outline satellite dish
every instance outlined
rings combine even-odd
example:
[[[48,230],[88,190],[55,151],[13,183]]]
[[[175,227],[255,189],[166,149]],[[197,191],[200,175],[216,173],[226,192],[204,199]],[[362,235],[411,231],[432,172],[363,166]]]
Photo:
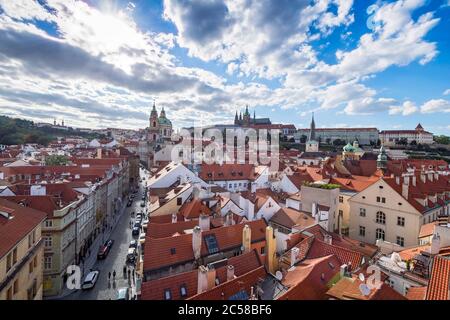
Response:
[[[359,279],[361,282],[365,282],[365,277],[363,273],[360,273],[359,275]]]
[[[361,284],[359,287],[360,291],[364,296],[368,296],[369,295],[371,291],[369,287],[365,284]]]
[[[277,271],[275,274],[276,279],[280,281],[281,281],[283,276],[282,273],[283,272]]]

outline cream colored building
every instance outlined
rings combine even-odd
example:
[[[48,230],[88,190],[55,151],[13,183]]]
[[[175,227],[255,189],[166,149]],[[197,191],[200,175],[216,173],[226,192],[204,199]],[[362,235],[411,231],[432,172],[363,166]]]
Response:
[[[350,225],[349,234],[351,238],[374,244],[379,239],[405,247],[415,246],[419,244],[418,240],[420,229],[422,225],[436,220],[443,211],[442,207],[438,205],[432,208],[428,208],[428,200],[437,203],[437,197],[434,200],[427,197],[423,198],[412,191],[416,192],[417,177],[410,181],[409,177],[397,177],[395,178],[381,178],[376,182],[349,199],[350,209]],[[432,181],[429,181],[431,190]]]
[[[43,296],[43,242],[41,236],[41,226],[46,217],[45,213],[29,208],[25,208],[12,202],[0,198],[0,300],[41,300]]]

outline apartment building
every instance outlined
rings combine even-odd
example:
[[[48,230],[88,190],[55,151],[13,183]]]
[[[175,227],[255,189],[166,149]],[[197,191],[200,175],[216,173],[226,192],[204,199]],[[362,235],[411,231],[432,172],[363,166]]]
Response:
[[[0,300],[41,300],[43,295],[43,264],[44,248],[41,233],[42,224],[46,217],[45,213],[29,208],[24,207],[10,201],[0,198]]]
[[[419,236],[422,225],[436,221],[440,215],[448,215],[450,203],[449,199],[450,187],[448,176],[444,176],[437,173],[416,172],[395,177],[382,177],[377,181],[349,199],[350,209],[350,223],[349,234],[351,238],[370,243],[375,243],[380,239],[403,247],[416,246],[419,242]]]

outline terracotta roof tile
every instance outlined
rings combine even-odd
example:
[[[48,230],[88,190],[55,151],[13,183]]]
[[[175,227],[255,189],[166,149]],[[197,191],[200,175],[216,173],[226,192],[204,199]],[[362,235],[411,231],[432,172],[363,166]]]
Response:
[[[433,260],[433,264],[431,272],[431,275],[426,296],[426,300],[449,300],[450,298],[449,294],[450,286],[450,257],[435,256]]]
[[[29,233],[45,220],[46,216],[45,213],[31,208],[27,208],[10,201],[0,198],[0,259],[6,254],[21,240]]]
[[[192,234],[181,235],[173,237],[154,239],[147,233],[146,242],[146,252],[144,256],[144,271],[149,271],[189,261],[193,261],[194,257],[192,247]],[[243,224],[238,224],[230,226],[226,226],[202,232],[203,240],[205,235],[212,234],[216,236],[218,246],[220,251],[228,250],[236,247],[240,247],[242,242],[242,230],[247,223],[251,229],[251,238],[253,242],[265,241],[265,230],[267,225],[264,219],[260,219]],[[202,256],[209,256],[206,244],[202,240],[201,253]],[[175,253],[170,249],[175,248]]]
[[[197,294],[198,284],[198,269],[146,282],[143,283],[141,291],[141,300],[164,300],[164,291],[170,289],[173,300],[185,299],[193,296]],[[224,266],[222,266],[216,270],[216,276],[221,284],[227,281],[227,266],[230,265],[234,266],[234,274],[238,277],[260,267],[262,264],[256,251],[252,250],[251,252],[234,257],[229,258]],[[181,285],[185,286],[187,295],[184,297],[181,296]]]

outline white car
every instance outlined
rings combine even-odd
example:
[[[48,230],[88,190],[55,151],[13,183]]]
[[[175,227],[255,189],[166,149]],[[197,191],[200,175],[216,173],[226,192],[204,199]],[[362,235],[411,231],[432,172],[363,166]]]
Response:
[[[85,290],[90,289],[94,287],[98,279],[99,273],[99,271],[91,271],[86,277],[82,285],[82,289]]]

